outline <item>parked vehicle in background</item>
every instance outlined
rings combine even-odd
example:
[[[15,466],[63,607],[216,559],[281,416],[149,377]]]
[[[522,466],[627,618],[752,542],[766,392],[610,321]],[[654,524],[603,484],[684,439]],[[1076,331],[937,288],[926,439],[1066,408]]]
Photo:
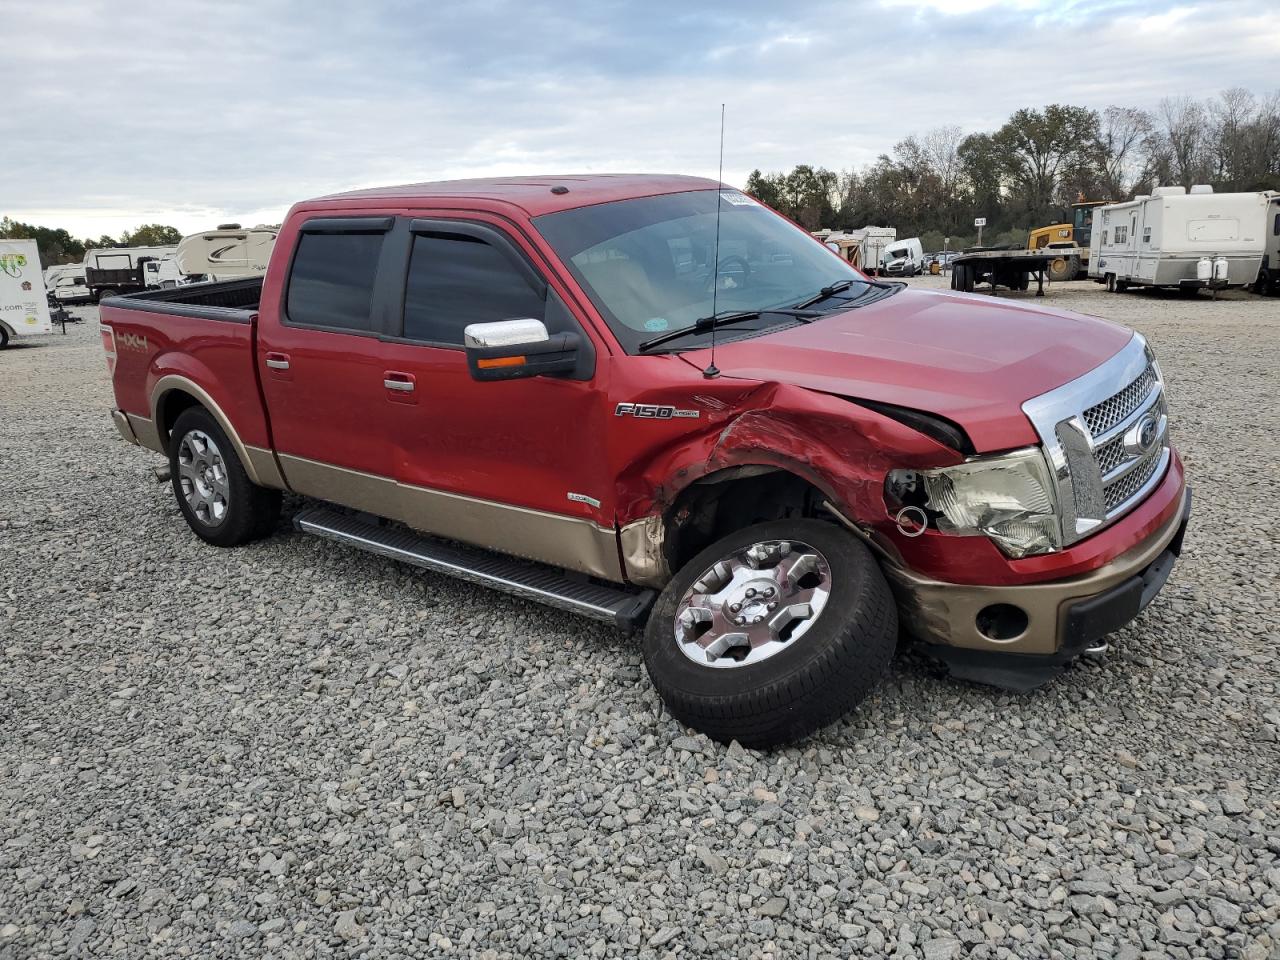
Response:
[[[264,275],[278,232],[276,228],[259,227],[244,229],[237,224],[225,224],[216,229],[186,236],[179,243],[174,255],[175,265],[179,274],[188,278],[199,277],[203,280],[225,280]]]
[[[836,719],[860,701],[888,668],[902,623],[960,676],[1022,687],[1044,682],[1139,613],[1163,585],[1180,550],[1190,505],[1180,460],[1170,443],[1163,375],[1143,337],[1099,318],[868,279],[785,219],[736,190],[696,177],[599,175],[458,181],[362,191],[297,204],[288,215],[265,276],[109,299],[100,312],[121,437],[167,456],[174,497],[191,530],[211,544],[234,547],[275,530],[283,489],[320,501],[293,516],[299,530],[620,625],[640,628],[647,670],[674,717],[718,739],[761,748],[796,739]]]
[[[83,271],[76,273],[64,273],[59,275],[52,288],[47,291],[49,299],[60,306],[92,302],[93,296],[86,283]]]
[[[5,348],[13,337],[50,333],[52,327],[37,243],[27,239],[0,239],[0,348]]]
[[[1264,232],[1266,236],[1266,248],[1254,289],[1258,294],[1280,295],[1280,192],[1270,191],[1265,194],[1268,198],[1268,204],[1265,216]]]
[[[872,275],[878,273],[881,267],[885,250],[896,238],[896,228],[868,226],[855,230],[842,231],[824,230],[816,231],[813,235],[824,242],[850,264]]]
[[[923,272],[924,256],[920,238],[909,238],[902,240],[897,240],[887,247],[882,256],[883,273],[888,276],[916,276]]]
[[[64,305],[90,301],[91,295],[85,282],[83,264],[59,264],[46,269],[43,276],[47,299],[52,303]]]
[[[1181,186],[1156,187],[1151,196],[1139,196],[1130,202],[1102,206],[1096,211],[1090,263],[1090,277],[1119,293],[1133,286],[1174,287],[1193,293],[1198,289],[1236,287],[1255,283],[1262,269],[1269,231],[1268,214],[1272,207],[1270,193],[1215,193],[1210,185],[1195,185],[1189,193]]]
[[[84,257],[85,279],[92,298],[96,300],[125,293],[142,291],[147,287],[146,262],[160,260],[174,252],[174,246],[111,248],[89,248]]]
[[[1050,261],[1048,269],[1049,280],[1057,282],[1081,279],[1088,275],[1090,247],[1095,209],[1110,202],[1105,200],[1080,201],[1071,205],[1070,222],[1062,222],[1036,228],[1030,231],[1027,248],[1031,250],[1060,249],[1064,251],[1063,256]]]

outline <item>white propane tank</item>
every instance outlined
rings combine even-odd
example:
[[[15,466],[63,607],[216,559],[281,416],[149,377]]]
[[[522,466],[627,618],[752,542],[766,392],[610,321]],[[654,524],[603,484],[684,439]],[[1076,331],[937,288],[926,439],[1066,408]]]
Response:
[[[1208,257],[1201,257],[1197,263],[1196,276],[1197,280],[1201,282],[1208,282],[1212,279],[1213,273],[1213,265],[1212,260]]]
[[[1219,257],[1213,261],[1213,280],[1224,283],[1228,280],[1229,272],[1229,263],[1227,259],[1223,257]]]

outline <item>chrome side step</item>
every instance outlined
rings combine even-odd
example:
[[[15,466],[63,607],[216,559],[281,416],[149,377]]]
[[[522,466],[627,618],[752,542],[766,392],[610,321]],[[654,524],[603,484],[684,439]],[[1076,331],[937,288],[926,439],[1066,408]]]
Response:
[[[573,580],[555,568],[522,561],[470,547],[441,542],[397,526],[383,526],[359,516],[321,507],[307,507],[295,514],[295,529],[373,553],[608,623],[630,632],[641,627],[654,600],[654,592],[630,590],[588,581]]]

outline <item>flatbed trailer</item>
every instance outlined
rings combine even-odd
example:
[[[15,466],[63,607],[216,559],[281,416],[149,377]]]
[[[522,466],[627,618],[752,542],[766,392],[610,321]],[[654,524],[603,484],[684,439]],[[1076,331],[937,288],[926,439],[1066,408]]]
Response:
[[[1033,276],[1037,281],[1036,297],[1044,297],[1044,283],[1050,264],[1057,259],[1083,256],[1086,251],[1078,247],[1055,247],[1035,250],[1020,249],[1006,250],[976,250],[963,252],[952,260],[951,289],[972,293],[976,284],[989,283],[994,296],[999,285],[1012,290],[1027,290]]]

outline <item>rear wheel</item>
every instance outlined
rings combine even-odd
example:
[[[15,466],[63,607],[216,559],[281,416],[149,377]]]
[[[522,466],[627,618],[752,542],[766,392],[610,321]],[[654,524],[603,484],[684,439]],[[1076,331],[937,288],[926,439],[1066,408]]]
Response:
[[[844,530],[822,520],[804,519],[759,523],[721,539],[688,562],[660,595],[645,630],[644,655],[650,678],[675,718],[724,743],[735,739],[749,748],[768,748],[799,739],[835,721],[863,699],[886,671],[897,640],[897,615],[890,589],[867,547]]]
[[[0,326],[0,349],[6,348],[10,339],[8,331],[2,326]]]
[[[209,544],[226,547],[236,546],[267,535],[275,528],[281,505],[281,492],[257,486],[251,482],[230,440],[212,415],[202,407],[191,407],[180,414],[171,432],[170,461],[171,483],[180,509],[192,530]]]
[[[1047,274],[1050,281],[1055,282],[1063,282],[1069,280],[1074,279],[1075,271],[1071,259],[1066,257],[1059,257],[1049,262]]]
[[[1108,292],[1116,293],[1116,279],[1114,274],[1107,273],[1106,276],[1106,288]]]

